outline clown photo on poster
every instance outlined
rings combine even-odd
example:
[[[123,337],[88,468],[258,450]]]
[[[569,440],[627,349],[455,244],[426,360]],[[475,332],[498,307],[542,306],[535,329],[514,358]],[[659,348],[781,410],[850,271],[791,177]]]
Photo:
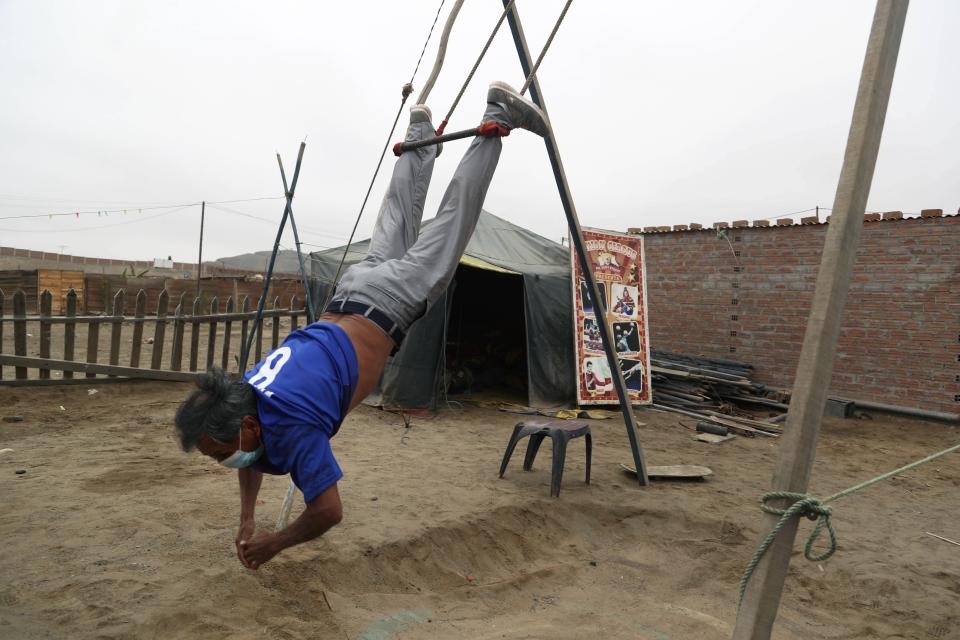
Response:
[[[643,237],[592,229],[583,229],[584,242],[601,298],[601,305],[595,305],[574,249],[571,245],[572,284],[574,301],[574,322],[577,375],[577,401],[582,405],[619,403],[602,343],[598,321],[606,324],[612,348],[617,355],[620,370],[624,377],[631,404],[648,404],[652,402],[646,278]]]

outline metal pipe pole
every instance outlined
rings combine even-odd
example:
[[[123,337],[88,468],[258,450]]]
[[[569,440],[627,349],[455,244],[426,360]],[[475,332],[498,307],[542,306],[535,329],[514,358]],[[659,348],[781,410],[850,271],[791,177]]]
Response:
[[[306,314],[308,324],[315,322],[315,310],[312,301],[311,289],[306,270],[301,248],[301,242],[292,209],[292,205],[293,193],[289,192],[284,168],[278,152],[277,158],[284,189],[286,196],[288,205],[289,219],[294,237],[299,267],[305,290]]]
[[[200,296],[200,282],[202,267],[202,259],[203,237],[205,213],[205,201],[202,200],[200,233],[199,242],[199,249],[197,269],[196,298]]]
[[[844,158],[827,233],[812,306],[799,361],[785,427],[778,449],[778,459],[772,482],[772,490],[800,493],[807,491],[834,361],[837,342],[867,201],[872,181],[909,0],[878,0],[867,47]],[[784,526],[757,566],[746,589],[738,614],[733,636],[734,640],[767,640],[771,635],[791,557],[799,518],[793,518]],[[764,513],[761,540],[769,534],[779,517]]]
[[[609,326],[605,316],[605,309],[601,309],[602,301],[596,283],[591,262],[588,258],[580,224],[560,156],[558,147],[551,125],[548,134],[544,139],[573,244],[584,276],[594,301],[595,314],[607,360],[620,403],[640,486],[648,484],[647,468],[637,434],[637,426],[619,362],[612,345]],[[508,19],[525,79],[531,75],[531,58],[515,3],[508,12]],[[547,114],[538,79],[534,74],[529,88],[532,101]],[[505,9],[509,7],[511,0],[502,0]]]

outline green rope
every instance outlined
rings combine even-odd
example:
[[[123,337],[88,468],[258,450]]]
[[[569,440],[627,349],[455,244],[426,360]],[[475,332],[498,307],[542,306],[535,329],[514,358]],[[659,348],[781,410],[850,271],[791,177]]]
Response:
[[[836,533],[831,522],[832,510],[827,504],[838,499],[878,483],[895,475],[901,474],[954,451],[960,450],[960,443],[924,458],[856,485],[823,499],[819,499],[809,494],[779,491],[765,493],[761,498],[760,506],[763,511],[780,517],[773,528],[761,543],[749,562],[740,581],[739,604],[741,605],[750,579],[760,561],[781,530],[793,516],[803,516],[817,522],[804,547],[804,556],[807,560],[815,562],[826,560],[834,554],[837,548]],[[825,527],[830,535],[830,545],[823,553],[814,554],[813,547]],[[792,504],[784,509],[770,506],[769,502],[775,500],[794,500]]]

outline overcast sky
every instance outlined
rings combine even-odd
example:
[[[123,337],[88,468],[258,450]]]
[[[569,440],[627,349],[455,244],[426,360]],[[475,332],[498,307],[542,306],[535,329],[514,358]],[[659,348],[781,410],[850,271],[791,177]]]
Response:
[[[300,140],[308,140],[295,208],[305,241],[324,248],[345,243],[399,104],[401,85],[409,80],[439,0],[359,2],[189,2],[0,0],[0,218],[0,245],[112,258],[195,260],[200,208],[150,209],[158,206],[281,196],[282,190],[274,153],[280,151],[290,174]],[[596,2],[574,2],[539,75],[581,221],[586,226],[611,228],[770,217],[832,203],[874,6],[871,0],[772,2],[768,0]],[[913,212],[932,207],[955,213],[960,202],[960,1],[914,0],[910,8],[868,209]],[[567,230],[542,140],[520,131],[504,141],[504,151],[485,209],[558,241]],[[270,248],[283,201],[259,200],[206,209],[205,259]],[[445,113],[503,8],[495,0],[467,0],[451,37],[446,63],[429,103],[437,115]],[[452,119],[449,131],[477,125],[489,80],[503,80],[519,87],[524,80],[505,24]],[[538,53],[563,4],[563,0],[517,0],[531,48]],[[426,216],[430,218],[466,143],[449,143],[437,164]],[[356,236],[368,237],[393,160],[389,154]],[[431,68],[448,1],[415,82],[418,91]],[[51,218],[47,213],[95,212]],[[107,217],[95,211],[126,208]]]

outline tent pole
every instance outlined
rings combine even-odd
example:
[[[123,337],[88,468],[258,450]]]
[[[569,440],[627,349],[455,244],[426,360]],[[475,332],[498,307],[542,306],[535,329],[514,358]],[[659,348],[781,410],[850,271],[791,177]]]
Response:
[[[637,434],[637,426],[618,359],[612,346],[609,326],[606,321],[605,310],[600,309],[603,299],[599,295],[591,263],[587,255],[581,228],[560,156],[558,146],[551,126],[548,134],[544,139],[573,243],[581,268],[594,301],[594,309],[606,356],[625,422],[639,484],[642,486],[648,484],[647,469]],[[524,76],[529,77],[531,66],[531,58],[515,2],[508,14],[508,19]],[[534,76],[529,88],[532,100],[547,114],[538,79]],[[505,10],[510,4],[510,0],[502,0]]]
[[[878,0],[867,47],[841,171],[792,393],[792,397],[772,483],[772,490],[800,493],[807,491],[832,371],[837,342],[867,201],[872,181],[909,0]],[[790,562],[799,516],[786,523],[756,568],[744,594],[733,635],[734,640],[764,640],[770,637]],[[778,519],[776,515],[764,514],[760,537],[766,537]]]

